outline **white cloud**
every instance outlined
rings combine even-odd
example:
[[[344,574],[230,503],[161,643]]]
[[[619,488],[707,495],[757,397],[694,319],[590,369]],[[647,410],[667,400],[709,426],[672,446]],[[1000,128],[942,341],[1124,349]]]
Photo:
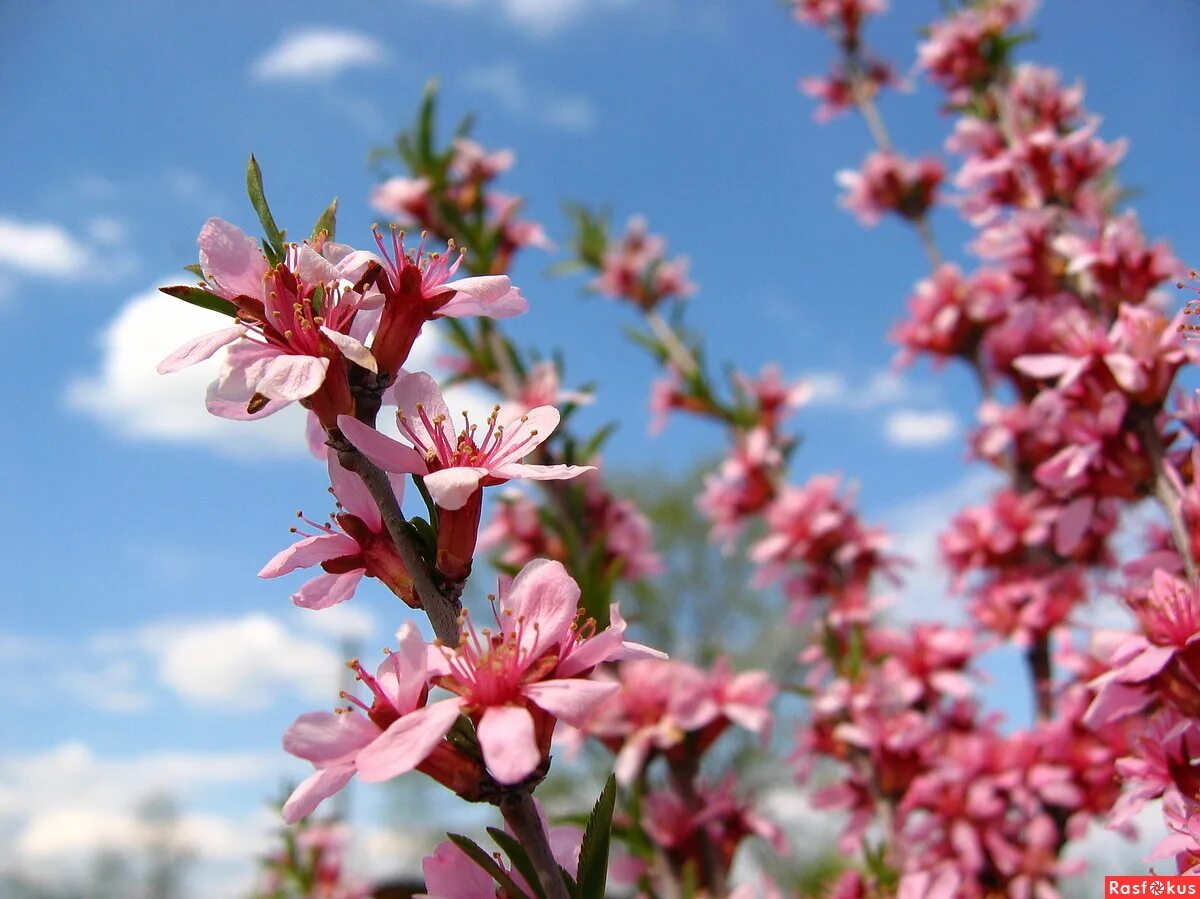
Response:
[[[953,439],[959,431],[959,423],[957,418],[952,412],[943,409],[926,411],[906,409],[900,409],[890,413],[885,422],[885,439],[893,446],[907,448],[923,448],[941,445]]]
[[[163,836],[138,812],[143,803],[159,796],[180,801],[174,837],[197,861],[237,866],[244,871],[269,844],[270,834],[277,823],[265,808],[234,818],[197,810],[194,806],[216,795],[242,795],[249,789],[257,806],[259,797],[267,798],[264,785],[273,781],[283,764],[283,753],[193,752],[153,752],[120,757],[101,757],[83,742],[69,742],[36,752],[0,756],[0,859],[6,867],[40,883],[60,885],[83,877],[98,852],[139,855],[154,841],[161,843]]]
[[[813,389],[810,405],[829,406],[841,411],[863,412],[897,404],[930,394],[929,390],[920,390],[891,369],[878,369],[852,384],[846,376],[836,371],[821,370],[805,373],[800,376]]]
[[[537,122],[545,126],[574,133],[585,133],[594,130],[598,122],[598,113],[589,99],[577,94],[560,94],[531,84],[510,60],[490,66],[471,69],[463,74],[463,83],[467,88],[493,98],[513,116]]]
[[[107,246],[112,246],[124,243],[127,238],[127,229],[121,221],[112,217],[102,216],[91,219],[87,224],[87,232],[90,239],[95,243]]]
[[[0,217],[0,267],[10,268],[20,274],[67,280],[84,276],[92,265],[92,255],[84,244],[60,225],[48,222],[23,221],[9,217]]]
[[[66,404],[126,438],[173,443],[197,443],[229,456],[303,456],[307,453],[303,437],[306,413],[295,404],[268,418],[251,422],[229,421],[207,413],[204,403],[206,387],[217,375],[221,363],[217,357],[178,373],[160,376],[154,369],[167,354],[195,336],[224,326],[220,316],[152,290],[136,296],[125,305],[101,335],[101,362],[97,372],[70,381],[65,394]]]
[[[639,6],[632,0],[491,0],[485,3],[480,0],[427,0],[442,6],[463,9],[479,8],[489,10],[497,10],[510,25],[534,37],[546,37],[578,23],[588,15],[621,9],[631,9]],[[639,5],[646,6],[646,0]]]
[[[154,625],[141,629],[135,638],[143,650],[154,657],[160,682],[194,704],[239,709],[263,708],[271,703],[280,691],[295,691],[312,700],[332,700],[337,691],[341,660],[325,641],[304,637],[288,629],[279,619],[263,614],[251,614],[236,618]]]
[[[360,33],[347,30],[330,28],[306,28],[284,36],[281,40],[253,63],[251,73],[257,80],[295,80],[308,81],[329,79],[350,68],[376,65],[385,59],[383,47],[376,39]]]

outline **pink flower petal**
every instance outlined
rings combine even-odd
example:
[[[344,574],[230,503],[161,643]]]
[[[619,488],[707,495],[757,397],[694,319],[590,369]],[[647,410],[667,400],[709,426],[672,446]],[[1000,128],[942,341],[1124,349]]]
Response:
[[[273,578],[287,574],[299,568],[306,568],[337,557],[357,553],[360,548],[356,541],[340,532],[332,534],[321,534],[304,538],[281,551],[257,574],[261,578]]]
[[[425,881],[425,896],[430,899],[490,899],[496,895],[496,886],[491,877],[473,861],[457,846],[450,842],[443,842],[437,846],[433,854],[422,859],[422,869]]]
[[[426,448],[432,448],[434,443],[417,409],[418,405],[423,409],[426,417],[431,420],[443,415],[446,420],[453,421],[440,390],[432,377],[425,372],[406,373],[398,377],[391,390],[393,400],[400,413],[407,417],[409,425]]]
[[[331,484],[335,497],[345,510],[361,520],[374,532],[379,532],[382,528],[382,521],[378,508],[367,487],[358,475],[345,469],[337,459],[337,455],[331,453],[328,462],[328,470]],[[399,480],[400,490],[396,495],[397,502],[403,502],[403,481]]]
[[[589,471],[595,470],[595,466],[557,465],[541,465],[514,463],[510,463],[492,471],[493,476],[508,479],[555,480],[571,479]]]
[[[282,812],[284,821],[289,824],[293,824],[312,813],[323,800],[342,790],[354,775],[355,771],[354,764],[320,769],[316,771],[297,787],[284,805]]]
[[[427,646],[412,622],[406,622],[397,633],[399,644],[398,651],[389,653],[377,670],[376,679],[393,705],[402,715],[416,709],[428,681],[427,662]]]
[[[220,349],[236,340],[246,332],[241,326],[231,328],[205,334],[185,344],[160,362],[157,367],[158,374],[173,373],[208,359]]]
[[[239,228],[219,218],[211,218],[203,226],[198,239],[200,265],[206,281],[223,292],[230,298],[240,295],[245,295],[261,299],[263,292],[263,279],[268,270],[268,265],[256,241],[249,237]]]
[[[466,278],[448,283],[443,288],[455,290],[454,296],[437,310],[438,315],[448,317],[482,316],[505,319],[528,311],[528,304],[517,288],[513,287],[508,276],[479,276]]]
[[[452,698],[405,715],[395,722],[373,742],[357,754],[356,761],[362,780],[369,782],[378,782],[391,779],[412,770],[425,760],[457,720],[463,699]]]
[[[578,606],[581,595],[579,586],[560,562],[546,559],[535,559],[527,564],[516,576],[505,593],[500,616],[501,627],[506,634],[521,633],[521,654],[531,661],[541,656],[547,649],[564,641],[568,634],[572,623],[578,615]]]
[[[324,284],[339,281],[339,273],[333,264],[306,243],[299,248],[295,270],[302,280],[312,285]]]
[[[349,442],[373,463],[387,472],[400,473],[424,474],[428,469],[423,457],[413,449],[382,434],[378,431],[350,416],[342,415],[337,420],[338,428]]]
[[[1031,354],[1018,357],[1013,363],[1014,368],[1030,377],[1042,379],[1056,378],[1065,374],[1072,366],[1075,360],[1070,356],[1059,354]]]
[[[351,713],[313,712],[299,716],[282,737],[283,748],[289,753],[319,766],[324,766],[343,761],[349,761],[351,756],[379,735],[380,729],[364,716]]]
[[[329,363],[328,358],[300,355],[280,354],[268,362],[256,386],[257,392],[270,399],[293,401],[310,396],[320,388],[325,378]]]
[[[378,365],[373,355],[365,345],[355,338],[323,326],[320,330],[341,352],[346,358],[358,365],[374,373],[378,373]]]
[[[1055,525],[1055,549],[1058,554],[1067,556],[1078,547],[1090,523],[1095,506],[1094,497],[1082,497],[1070,503],[1062,512]]]
[[[480,480],[489,473],[485,467],[450,467],[424,476],[425,485],[436,506],[451,511],[461,509],[472,495],[479,487]]]
[[[544,710],[573,726],[582,727],[589,716],[599,704],[619,690],[621,685],[613,682],[594,681],[577,678],[565,678],[538,682],[527,685],[522,691],[524,695]]]
[[[293,603],[302,608],[317,610],[327,608],[352,598],[356,588],[365,573],[365,569],[358,569],[342,574],[323,574],[305,583],[292,597]]]
[[[332,456],[326,443],[327,437],[326,432],[315,413],[310,410],[306,418],[305,439],[310,452],[317,460],[326,461]]]
[[[495,779],[502,784],[512,784],[522,780],[534,772],[541,761],[541,756],[536,744],[533,721],[529,711],[521,706],[506,705],[490,707],[485,711],[477,727],[477,735],[487,768]]]

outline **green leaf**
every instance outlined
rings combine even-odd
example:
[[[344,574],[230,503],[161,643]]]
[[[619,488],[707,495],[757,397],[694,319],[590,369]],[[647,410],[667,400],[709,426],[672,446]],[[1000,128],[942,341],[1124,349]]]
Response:
[[[618,426],[618,422],[609,422],[599,429],[588,441],[580,454],[581,464],[587,464],[597,453],[609,437],[614,433]]]
[[[437,79],[430,79],[426,84],[419,112],[416,137],[417,151],[423,163],[428,163],[433,160],[435,153],[434,133],[436,114],[436,104],[439,84]]]
[[[194,263],[184,267],[185,270],[193,274],[199,279],[204,280],[205,278],[204,272],[198,263]]]
[[[536,869],[523,846],[512,836],[504,830],[490,826],[487,831],[492,838],[507,856],[515,869],[519,872],[535,893],[538,899],[546,899],[545,892],[539,881]]]
[[[312,239],[316,240],[323,231],[329,240],[335,239],[336,220],[336,216],[338,204],[338,199],[335,197],[317,220],[313,228],[311,235]]]
[[[255,157],[250,155],[246,175],[248,196],[262,226],[268,247],[269,261],[274,265],[282,261],[285,255],[284,242],[284,235],[277,226],[268,205],[264,191],[261,170]]]
[[[194,305],[232,317],[237,317],[237,307],[230,301],[201,288],[183,285],[159,288],[161,292]]]
[[[604,899],[606,886],[612,821],[616,798],[616,776],[611,774],[592,811],[583,839],[577,875],[580,899]]]
[[[484,849],[467,837],[460,834],[448,833],[447,837],[495,881],[515,899],[533,899],[516,885],[516,884]]]

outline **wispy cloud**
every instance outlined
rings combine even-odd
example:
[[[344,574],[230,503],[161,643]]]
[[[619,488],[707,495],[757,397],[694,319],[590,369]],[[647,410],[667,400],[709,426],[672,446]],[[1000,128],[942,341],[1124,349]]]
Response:
[[[282,753],[156,752],[114,757],[100,756],[85,742],[69,742],[31,753],[0,755],[0,846],[5,869],[40,883],[61,887],[73,879],[87,879],[87,870],[99,853],[142,854],[157,841],[160,846],[165,834],[152,832],[150,823],[138,812],[143,803],[161,796],[198,801],[217,787],[224,793],[235,787],[256,792],[280,770]],[[266,849],[273,823],[266,809],[236,818],[185,809],[180,810],[174,833],[167,833],[198,862],[231,864],[244,871],[250,858]]]
[[[386,56],[383,46],[374,38],[357,32],[341,29],[314,27],[295,31],[284,36],[251,65],[251,74],[255,79],[265,81],[316,81],[330,79],[349,68],[373,66],[384,61]]]
[[[67,280],[81,277],[86,274],[92,263],[92,256],[84,241],[70,234],[63,226],[50,222],[24,221],[9,217],[0,217],[0,265],[21,274]]]
[[[426,0],[442,7],[461,9],[480,9],[498,15],[511,26],[533,37],[545,38],[581,22],[588,16],[625,9],[632,9],[647,6],[649,0],[643,0],[639,3],[634,0]]]
[[[555,129],[575,133],[585,133],[594,130],[598,123],[599,115],[592,102],[582,95],[560,93],[529,82],[515,64],[509,60],[491,66],[469,69],[462,77],[462,83],[466,88],[495,99],[509,114]]]
[[[928,448],[942,445],[953,439],[959,432],[959,420],[953,413],[946,409],[924,410],[901,409],[891,412],[887,417],[885,423],[885,438],[890,445],[901,448]]]

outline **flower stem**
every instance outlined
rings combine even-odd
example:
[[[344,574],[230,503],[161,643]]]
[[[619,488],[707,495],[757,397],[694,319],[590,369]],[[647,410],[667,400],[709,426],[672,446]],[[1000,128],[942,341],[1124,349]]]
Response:
[[[498,805],[511,832],[528,854],[547,899],[570,899],[557,862],[554,858],[547,836],[531,794],[523,789],[507,793]]]

